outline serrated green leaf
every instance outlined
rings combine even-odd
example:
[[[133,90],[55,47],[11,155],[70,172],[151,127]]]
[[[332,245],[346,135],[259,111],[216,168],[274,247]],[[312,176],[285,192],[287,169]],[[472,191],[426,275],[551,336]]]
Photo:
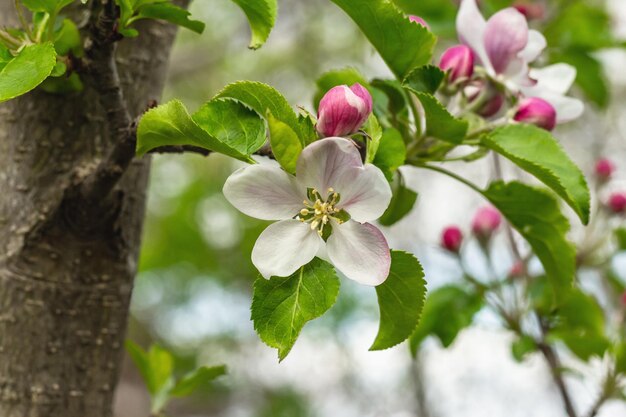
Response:
[[[189,373],[176,383],[173,388],[169,391],[169,395],[175,397],[182,397],[189,396],[191,393],[204,384],[215,379],[220,376],[227,374],[227,369],[225,365],[211,367],[203,366]]]
[[[288,125],[273,117],[270,112],[267,117],[268,124],[270,135],[270,142],[273,155],[282,167],[289,173],[295,174],[297,160],[303,148],[300,140],[297,135]]]
[[[414,90],[410,87],[406,87],[414,92],[422,105],[424,109],[426,125],[426,135],[434,137],[453,144],[460,144],[465,137],[468,127],[468,123],[464,120],[458,119],[451,115],[443,105],[432,95]]]
[[[251,40],[249,46],[252,49],[257,49],[265,43],[269,36],[274,26],[276,20],[278,7],[276,0],[231,0],[243,10],[247,17],[251,28]]]
[[[480,309],[484,303],[478,294],[467,291],[459,286],[447,285],[430,292],[426,300],[420,322],[414,333],[410,336],[410,348],[414,357],[420,345],[427,336],[434,335],[439,338],[444,347],[450,346],[460,331],[471,324],[474,316]]]
[[[176,99],[165,104],[152,109],[144,114],[140,121],[137,131],[137,154],[142,155],[151,150],[162,146],[175,145],[194,145],[249,162],[249,157],[243,153],[222,142],[200,127],[191,117],[182,103]]]
[[[257,151],[266,141],[266,131],[264,122],[257,113],[236,101],[228,99],[216,99],[206,103],[195,113],[191,117],[195,123],[207,133],[232,149],[235,149],[240,155],[250,155]]]
[[[419,67],[413,70],[403,81],[404,86],[414,92],[421,92],[430,94],[434,94],[438,89],[446,74],[437,67],[433,65],[424,65],[426,66]]]
[[[217,94],[216,98],[232,98],[242,103],[256,111],[262,117],[266,117],[268,111],[278,120],[288,125],[293,131],[297,133],[303,146],[305,146],[318,138],[310,135],[312,134],[309,118],[299,118],[294,111],[288,102],[277,90],[272,87],[262,83],[250,81],[239,81],[226,86],[222,91]]]
[[[378,334],[370,350],[383,350],[394,346],[409,338],[418,324],[424,303],[426,288],[423,270],[418,260],[412,255],[406,252],[392,251],[391,255],[392,261],[389,276],[383,284],[376,286],[376,290],[380,312],[380,322]]]
[[[391,201],[387,209],[379,219],[378,221],[381,225],[390,226],[394,224],[406,216],[413,208],[419,195],[414,191],[406,187],[403,182],[401,176],[398,177],[392,185],[392,190],[393,192]]]
[[[279,360],[283,360],[292,348],[301,330],[306,323],[324,314],[335,302],[339,289],[339,280],[332,265],[319,259],[315,258],[312,262],[302,267],[292,275],[288,277],[272,277],[269,281],[259,277],[255,282],[253,300],[251,310],[255,329],[263,341],[269,346],[278,349]]]
[[[590,195],[585,178],[580,170],[570,159],[552,135],[548,132],[535,126],[523,124],[516,124],[499,128],[481,138],[481,144],[501,154],[529,173],[533,175],[554,191],[570,205],[585,225],[589,222]]]
[[[371,87],[365,77],[356,69],[351,67],[341,69],[331,70],[321,75],[316,81],[317,89],[314,98],[314,104],[315,108],[319,108],[319,103],[324,95],[332,88],[341,85],[346,85],[350,86],[356,83],[360,84],[371,92]]]
[[[392,128],[384,131],[376,154],[372,163],[381,169],[390,182],[393,178],[393,173],[406,161],[406,146],[400,133],[400,132]]]
[[[575,260],[576,252],[574,246],[567,240],[566,235],[570,227],[568,222],[561,212],[557,201],[549,192],[517,182],[503,183],[505,182],[493,182],[485,192],[485,196],[508,220],[511,224],[528,242],[543,265],[557,301],[562,300],[571,288],[575,270]]]
[[[45,43],[26,46],[18,55],[8,62],[0,72],[0,102],[9,100],[24,94],[32,90],[42,83],[51,73],[56,64],[56,53],[52,43]]]
[[[331,0],[345,11],[360,28],[398,79],[403,80],[413,69],[430,63],[436,39],[432,33],[422,26],[412,22],[389,0],[371,0],[365,1],[343,0]]]
[[[168,2],[161,2],[159,3],[148,4],[139,8],[135,16],[131,18],[128,24],[140,19],[160,19],[191,30],[197,33],[202,33],[205,28],[205,24],[199,21],[190,19],[191,12]]]

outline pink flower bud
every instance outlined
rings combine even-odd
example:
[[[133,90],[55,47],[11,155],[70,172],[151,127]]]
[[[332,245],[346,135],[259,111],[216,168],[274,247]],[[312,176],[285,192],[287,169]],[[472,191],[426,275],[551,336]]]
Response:
[[[369,92],[364,87],[357,83],[350,87],[344,85],[335,87],[329,90],[320,101],[318,112],[318,117],[317,130],[323,137],[340,136],[348,136],[358,131],[368,118],[372,112],[372,98]]]
[[[606,158],[601,158],[596,162],[595,169],[595,173],[598,179],[602,181],[608,181],[613,174],[615,170],[615,166],[612,161]]]
[[[444,229],[441,236],[441,246],[451,252],[458,253],[460,249],[462,243],[463,237],[462,231],[458,227],[454,226],[449,226]]]
[[[474,55],[471,49],[464,45],[458,45],[449,48],[442,54],[439,65],[440,69],[444,71],[449,71],[449,81],[452,83],[460,79],[466,79],[472,77],[474,70]]]
[[[545,9],[543,5],[539,4],[522,3],[520,4],[516,4],[512,6],[527,18],[527,20],[531,20],[542,19],[545,14]]]
[[[423,26],[424,27],[430,30],[430,26],[428,24],[424,19],[418,16],[414,15],[409,15],[409,20]]]
[[[487,206],[479,209],[474,216],[472,224],[472,230],[475,235],[481,238],[489,238],[499,227],[502,221],[501,213],[491,206]]]
[[[616,214],[626,214],[626,192],[617,192],[610,195],[607,204],[610,210]]]
[[[526,267],[523,261],[517,261],[511,268],[509,272],[509,277],[514,278],[519,278],[523,277],[526,273]]]
[[[549,131],[553,130],[556,125],[556,111],[552,105],[543,99],[536,97],[529,97],[521,100],[517,111],[514,117],[514,120],[535,125]]]
[[[504,103],[505,99],[502,93],[498,92],[492,85],[482,80],[477,80],[472,82],[464,88],[464,92],[471,106],[475,109],[474,111],[479,115],[486,118],[492,117],[500,111]]]

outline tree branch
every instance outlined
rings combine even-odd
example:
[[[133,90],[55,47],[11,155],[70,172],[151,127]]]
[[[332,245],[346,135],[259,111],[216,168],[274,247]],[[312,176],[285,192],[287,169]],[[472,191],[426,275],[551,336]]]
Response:
[[[190,145],[172,145],[168,146],[162,146],[151,150],[147,153],[156,154],[170,154],[193,153],[198,154],[204,156],[209,156],[212,152],[210,150],[196,146]]]

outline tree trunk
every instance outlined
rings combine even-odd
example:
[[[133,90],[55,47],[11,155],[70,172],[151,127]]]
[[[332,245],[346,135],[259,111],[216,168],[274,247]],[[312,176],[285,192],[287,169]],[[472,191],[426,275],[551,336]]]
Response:
[[[54,96],[37,90],[15,100],[0,105],[0,258],[0,417],[110,417],[114,390],[118,380],[133,280],[136,271],[149,167],[149,157],[134,161],[113,193],[117,202],[113,210],[95,215],[87,225],[73,217],[77,207],[66,207],[65,193],[82,172],[92,170],[112,146],[104,114],[94,90],[87,87],[84,92]],[[151,22],[141,27],[139,39],[121,41],[117,57],[126,98],[133,117],[141,115],[150,100],[159,99],[163,86],[170,49],[176,28],[157,22]],[[12,0],[0,2],[0,26],[16,23]]]

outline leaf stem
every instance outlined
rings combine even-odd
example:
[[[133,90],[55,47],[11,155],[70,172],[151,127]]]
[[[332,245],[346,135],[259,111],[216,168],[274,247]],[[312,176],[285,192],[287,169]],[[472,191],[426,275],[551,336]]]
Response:
[[[20,23],[30,39],[33,40],[32,37],[32,33],[28,24],[24,16],[23,11],[19,2],[19,0],[15,0],[15,7]]]

